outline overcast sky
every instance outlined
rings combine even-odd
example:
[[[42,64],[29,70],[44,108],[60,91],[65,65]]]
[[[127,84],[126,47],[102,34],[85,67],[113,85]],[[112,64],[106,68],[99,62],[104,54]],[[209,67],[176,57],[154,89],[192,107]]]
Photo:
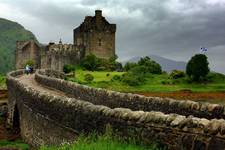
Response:
[[[142,56],[152,54],[162,56],[171,59],[181,61],[188,61],[190,57],[199,52],[202,45],[208,48],[207,56],[209,57],[210,65],[211,69],[217,71],[225,73],[225,0],[36,0],[0,0],[0,17],[15,21],[21,24],[27,29],[33,32],[41,43],[48,43],[49,41],[58,42],[61,37],[64,43],[72,43],[72,30],[76,27],[80,25],[86,15],[94,15],[94,10],[99,9],[103,10],[103,14],[109,22],[117,24],[116,43],[116,51],[121,61],[133,56]]]

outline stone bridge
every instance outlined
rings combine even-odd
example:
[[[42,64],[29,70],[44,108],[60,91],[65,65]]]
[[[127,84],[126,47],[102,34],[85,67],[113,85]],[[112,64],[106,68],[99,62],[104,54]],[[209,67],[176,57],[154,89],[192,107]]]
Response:
[[[57,144],[74,141],[79,134],[83,132],[87,133],[92,131],[103,132],[108,124],[111,126],[115,133],[124,137],[133,137],[147,144],[151,143],[152,141],[161,143],[165,145],[170,149],[177,150],[225,150],[225,109],[223,105],[205,103],[201,103],[190,101],[178,101],[168,98],[146,97],[134,94],[128,94],[105,90],[81,85],[64,80],[64,74],[51,70],[37,70],[34,75],[25,75],[23,69],[9,73],[7,76],[7,81],[9,100],[8,107],[9,111],[8,120],[9,125],[20,128],[21,135],[24,140],[34,146]]]

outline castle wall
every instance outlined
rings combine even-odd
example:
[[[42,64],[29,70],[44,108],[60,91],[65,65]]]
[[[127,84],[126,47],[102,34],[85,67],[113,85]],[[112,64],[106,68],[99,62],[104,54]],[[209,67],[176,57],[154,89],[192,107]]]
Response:
[[[41,60],[41,68],[46,69],[51,69],[61,71],[63,71],[63,68],[65,64],[71,64],[75,65],[79,63],[82,56],[83,47],[77,47],[71,44],[50,44],[52,45],[48,45],[42,53]]]
[[[41,51],[39,46],[37,45],[35,41],[31,40],[32,41],[17,41],[16,58],[16,69],[20,69],[24,68],[27,61],[30,60],[34,61],[34,68],[40,68],[40,51]]]
[[[104,32],[94,31],[90,33],[89,34],[88,38],[89,37],[87,46],[86,51],[86,55],[93,54],[100,58],[110,59],[108,58],[115,56],[115,33],[107,32],[106,33]]]

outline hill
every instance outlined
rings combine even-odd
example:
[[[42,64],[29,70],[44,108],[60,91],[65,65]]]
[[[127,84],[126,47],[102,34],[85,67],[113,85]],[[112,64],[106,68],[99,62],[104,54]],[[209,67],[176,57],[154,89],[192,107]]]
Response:
[[[24,40],[35,39],[36,41],[36,37],[33,34],[33,33],[27,30],[21,25],[15,22],[10,21],[2,18],[0,18],[0,73],[6,73],[11,70],[14,69],[15,63],[15,57],[16,41],[20,40]]]
[[[162,57],[155,55],[149,55],[150,58],[160,64],[162,68],[162,70],[169,72],[176,69],[177,70],[185,70],[186,66],[186,63],[181,61],[176,61]],[[137,62],[139,61],[141,57],[139,56],[135,56],[137,57],[134,57],[125,62],[125,63],[128,62]]]

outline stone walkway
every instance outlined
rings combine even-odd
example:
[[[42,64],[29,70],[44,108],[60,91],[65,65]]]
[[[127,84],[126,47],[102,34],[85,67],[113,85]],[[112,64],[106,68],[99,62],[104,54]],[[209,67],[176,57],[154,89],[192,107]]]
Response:
[[[44,86],[35,81],[35,74],[31,74],[33,75],[24,75],[17,78],[19,79],[22,84],[23,82],[23,84],[33,88],[34,89],[41,92],[46,93],[49,95],[55,96],[68,97],[66,94],[61,91],[51,88],[50,88],[46,86]]]

